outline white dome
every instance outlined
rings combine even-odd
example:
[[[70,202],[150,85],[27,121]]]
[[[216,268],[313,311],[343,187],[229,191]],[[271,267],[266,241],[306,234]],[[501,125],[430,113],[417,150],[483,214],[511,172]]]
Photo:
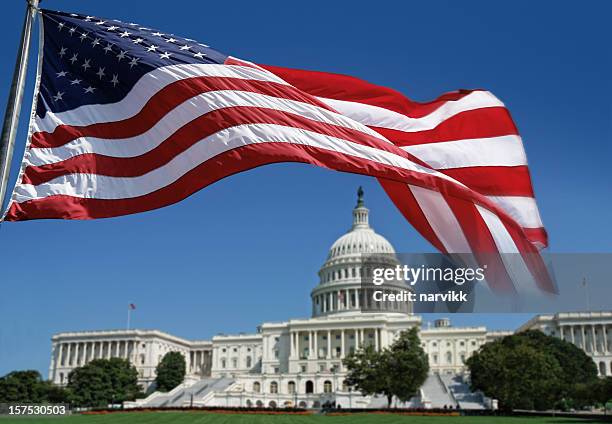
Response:
[[[380,253],[387,254],[394,254],[395,250],[388,240],[374,231],[369,225],[369,210],[364,206],[363,197],[363,190],[360,188],[358,192],[358,201],[356,206],[353,210],[353,225],[349,232],[337,239],[332,245],[329,252],[327,260],[329,261],[348,256],[358,256],[362,254],[376,254]]]
[[[334,242],[329,251],[328,260],[335,259],[346,256],[360,255],[366,253],[395,253],[394,249],[390,242],[382,236],[378,234],[371,228],[355,228],[342,236]]]

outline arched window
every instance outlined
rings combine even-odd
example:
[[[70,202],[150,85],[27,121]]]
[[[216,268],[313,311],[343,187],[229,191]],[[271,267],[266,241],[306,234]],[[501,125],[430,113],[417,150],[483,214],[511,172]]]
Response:
[[[226,359],[222,359],[221,362],[221,368],[225,369],[226,367]]]
[[[314,393],[314,385],[313,381],[309,380],[305,382],[305,391],[307,394],[312,393]]]
[[[259,382],[254,382],[253,385],[253,392],[258,393],[261,391],[261,386]]]
[[[274,381],[270,383],[270,393],[274,394],[278,393],[278,383],[275,381]]]
[[[307,407],[307,403],[305,401],[301,401],[300,403],[299,401],[299,407],[301,408],[305,408]]]
[[[290,394],[294,394],[296,391],[296,385],[294,381],[289,381],[288,384],[288,393]]]
[[[272,400],[273,401],[270,401],[268,406],[270,407],[268,408],[276,408],[277,406],[276,402]]]
[[[331,381],[327,380],[324,382],[323,389],[324,393],[331,393],[332,391],[332,385]]]
[[[263,406],[263,402],[261,400],[257,400],[256,402],[256,406],[259,408],[262,408]]]
[[[321,406],[321,405],[320,401],[314,401],[312,407],[315,408],[320,408]]]
[[[246,402],[246,406],[249,408],[251,408],[253,405],[252,401],[249,399],[247,399]]]

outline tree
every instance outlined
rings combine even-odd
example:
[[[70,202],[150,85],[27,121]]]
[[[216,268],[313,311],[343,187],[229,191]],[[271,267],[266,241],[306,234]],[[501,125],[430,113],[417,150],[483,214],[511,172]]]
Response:
[[[157,389],[161,391],[169,391],[171,390],[183,382],[186,374],[186,364],[184,356],[179,352],[167,352],[164,356],[156,368],[156,376]]]
[[[4,403],[19,402],[38,403],[44,401],[44,394],[41,388],[42,382],[42,378],[39,372],[34,370],[26,370],[22,371],[14,371],[0,378],[0,402]]]
[[[0,403],[13,403],[17,402],[24,403],[43,403],[47,402],[58,403],[66,402],[66,393],[63,388],[55,386],[50,381],[43,381],[39,372],[34,370],[28,370],[24,371],[14,371],[0,378]]]
[[[99,359],[93,360],[86,365],[75,369],[69,374],[68,388],[72,402],[80,406],[105,407],[111,403],[119,403],[134,399],[140,395],[141,389],[137,383],[138,375],[137,370],[127,360],[119,358]]]
[[[363,394],[368,395],[382,394],[387,397],[389,408],[395,395],[401,401],[407,401],[414,396],[427,377],[429,367],[426,354],[421,347],[416,327],[407,331],[402,332],[399,337],[390,347],[377,352],[370,346],[363,348],[345,358],[343,362],[348,371],[346,382],[349,386],[353,386]]]
[[[528,331],[513,335],[485,344],[478,352],[468,359],[466,363],[470,371],[472,389],[482,391],[488,396],[499,400],[501,408],[506,410],[519,409],[548,409],[554,407],[560,401],[566,402],[571,397],[584,392],[579,386],[588,384],[597,378],[593,361],[581,350],[569,343],[544,334],[539,331]]]

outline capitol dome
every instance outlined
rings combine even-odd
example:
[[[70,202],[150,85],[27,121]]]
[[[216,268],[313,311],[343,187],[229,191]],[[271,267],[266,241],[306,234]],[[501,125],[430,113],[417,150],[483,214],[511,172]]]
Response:
[[[388,240],[373,230],[369,224],[369,210],[365,207],[363,189],[359,186],[357,203],[352,213],[353,217],[353,222],[349,231],[340,237],[332,244],[325,262],[319,272],[319,283],[311,293],[313,316],[327,315],[341,313],[363,311],[368,301],[366,286],[371,284],[372,270],[376,268],[385,268],[394,267],[399,264],[394,248]],[[404,281],[399,281],[394,285],[390,285],[386,287],[393,291],[406,289]],[[410,312],[408,311],[392,311],[396,312]]]

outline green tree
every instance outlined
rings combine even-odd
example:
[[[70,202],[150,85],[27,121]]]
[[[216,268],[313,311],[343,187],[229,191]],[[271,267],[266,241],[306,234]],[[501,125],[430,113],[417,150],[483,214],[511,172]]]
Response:
[[[44,390],[42,390],[42,379],[40,373],[34,370],[26,370],[22,371],[14,371],[0,378],[0,402],[18,402],[39,403],[45,401]]]
[[[186,364],[184,356],[179,352],[167,352],[164,356],[156,368],[156,379],[157,389],[161,391],[170,391],[184,381],[186,370]]]
[[[544,334],[539,331],[528,331],[513,335],[485,344],[478,352],[468,359],[467,365],[470,370],[472,389],[482,391],[488,396],[499,400],[501,408],[506,410],[519,409],[550,409],[561,402],[566,405],[572,397],[582,396],[586,391],[582,386],[586,386],[596,378],[596,370],[593,361],[581,350],[569,343]]]
[[[58,403],[63,403],[67,401],[66,393],[63,388],[55,386],[50,381],[43,381],[39,372],[34,370],[27,370],[25,371],[14,371],[0,378],[0,403],[11,403],[15,402],[26,403],[43,403],[47,402]]]
[[[377,352],[370,346],[361,349],[345,358],[343,362],[348,371],[346,382],[349,386],[353,386],[363,394],[368,395],[382,394],[386,397],[390,408],[394,395],[401,401],[407,401],[414,396],[427,377],[429,367],[426,354],[421,347],[417,329],[413,328],[408,331],[401,332],[400,336],[390,347]]]
[[[72,402],[80,406],[105,407],[111,403],[119,403],[134,399],[140,395],[141,389],[137,382],[138,377],[137,370],[127,360],[119,358],[97,359],[90,362],[86,365],[75,369],[68,376],[69,381],[67,386]]]

